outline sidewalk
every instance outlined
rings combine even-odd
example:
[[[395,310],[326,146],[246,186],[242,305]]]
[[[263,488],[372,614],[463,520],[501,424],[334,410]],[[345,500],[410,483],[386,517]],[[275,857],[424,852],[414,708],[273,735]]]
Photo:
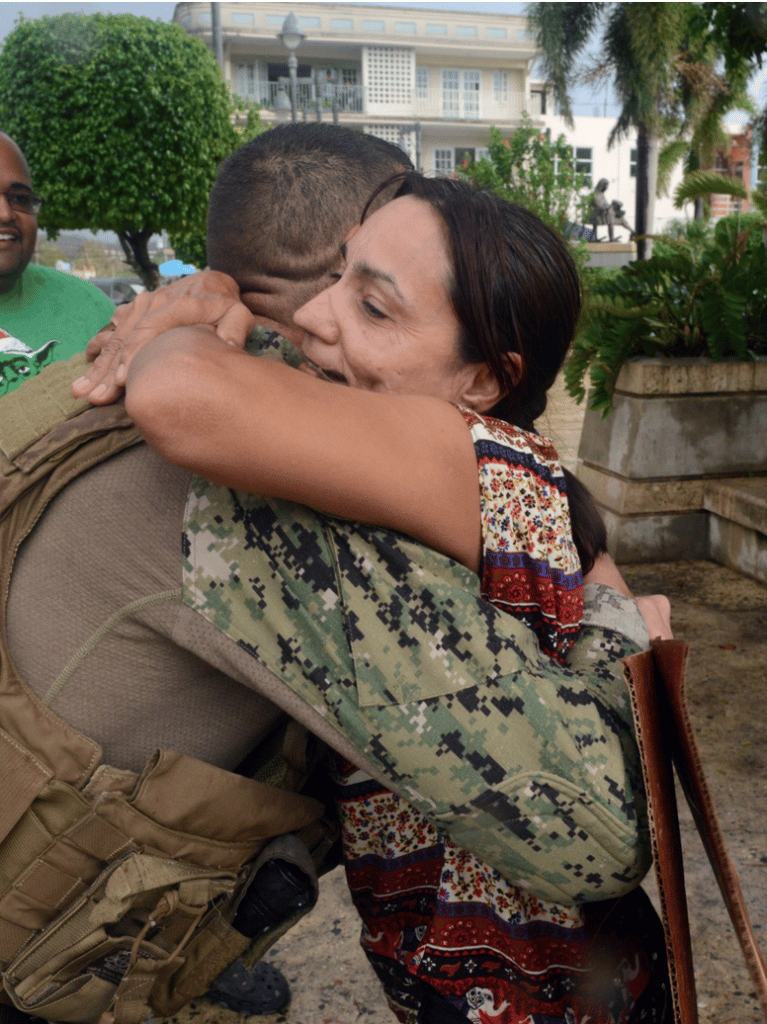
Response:
[[[738,866],[753,925],[767,951],[767,588],[746,577],[710,562],[674,563],[621,567],[634,593],[665,592],[671,599],[675,632],[692,647],[688,686],[689,700],[706,773],[731,855]],[[387,1009],[378,984],[358,946],[359,923],[349,899],[340,868],[323,879],[319,906],[271,951],[268,958],[289,978],[294,999],[285,1013],[247,1020],[272,1024],[392,1024],[395,1019]],[[683,799],[679,796],[701,1024],[751,1024],[762,1019],[712,873]],[[180,1024],[240,1024],[246,1018],[199,1000],[172,1019]],[[656,899],[652,877],[644,883]]]

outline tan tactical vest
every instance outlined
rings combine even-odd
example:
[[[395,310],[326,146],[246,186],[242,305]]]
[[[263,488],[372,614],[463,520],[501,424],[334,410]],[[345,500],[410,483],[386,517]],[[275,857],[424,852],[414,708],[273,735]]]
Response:
[[[249,940],[230,926],[239,897],[255,869],[254,860],[271,837],[303,828],[315,829],[324,809],[318,801],[288,790],[297,786],[301,769],[277,768],[279,788],[228,772],[173,751],[158,751],[139,775],[102,764],[100,746],[55,716],[18,677],[8,653],[5,636],[6,601],[15,554],[49,501],[67,482],[94,465],[140,440],[121,406],[90,409],[46,432],[46,416],[27,403],[17,432],[3,405],[3,448],[0,457],[0,851],[0,1001],[10,1000],[21,1010],[52,1021],[140,1023],[152,1012],[164,1018],[207,989],[212,979],[248,948]],[[255,960],[270,941],[248,951]],[[274,782],[275,759],[268,766]]]

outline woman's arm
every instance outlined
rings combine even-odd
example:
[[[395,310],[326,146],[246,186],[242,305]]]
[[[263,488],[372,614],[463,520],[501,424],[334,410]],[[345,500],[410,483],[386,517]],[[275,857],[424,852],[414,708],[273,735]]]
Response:
[[[171,330],[145,347],[133,360],[127,379],[126,408],[149,444],[168,460],[228,487],[294,501],[330,514],[400,531],[476,570],[479,564],[480,536],[478,477],[471,436],[460,413],[448,402],[429,397],[380,394],[327,382],[274,361],[257,359],[226,344],[208,327]]]

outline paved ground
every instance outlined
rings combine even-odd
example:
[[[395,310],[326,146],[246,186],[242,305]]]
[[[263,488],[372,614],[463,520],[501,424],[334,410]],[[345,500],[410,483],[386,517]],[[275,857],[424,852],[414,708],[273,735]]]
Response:
[[[731,854],[738,864],[753,923],[767,950],[767,658],[767,588],[735,572],[708,562],[623,567],[634,593],[665,592],[671,596],[676,634],[690,642],[692,648],[689,687],[691,710],[707,774]],[[394,1024],[377,984],[357,944],[358,922],[349,902],[340,870],[324,878],[319,906],[268,954],[292,982],[293,1000],[286,1013],[249,1019],[267,1024]],[[716,884],[685,807],[683,811],[683,833],[701,1024],[750,1024],[761,1019],[733,934],[720,901]],[[195,1021],[236,1024],[242,1017],[201,1001],[185,1009],[177,1019],[185,1024]],[[652,895],[654,887],[651,877],[646,884]]]

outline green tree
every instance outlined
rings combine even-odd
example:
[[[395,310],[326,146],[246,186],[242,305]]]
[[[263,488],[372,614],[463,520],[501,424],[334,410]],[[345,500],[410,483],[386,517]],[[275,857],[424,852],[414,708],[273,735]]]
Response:
[[[458,168],[458,175],[529,209],[560,233],[566,233],[570,219],[584,221],[590,193],[584,175],[575,172],[572,149],[562,136],[553,141],[534,126],[527,115],[523,115],[523,122],[508,139],[503,139],[500,130],[494,127],[490,129],[488,157]]]
[[[528,12],[543,54],[544,74],[551,84],[563,115],[573,125],[569,89],[580,78],[611,78],[622,109],[609,138],[610,144],[633,127],[637,130],[637,193],[634,229],[641,235],[646,233],[650,196],[657,191],[658,157],[662,142],[675,141],[677,147],[666,150],[665,168],[690,148],[689,140],[680,144],[681,137],[695,136],[693,150],[702,152],[716,135],[715,128],[723,112],[739,102],[749,72],[764,50],[764,4],[616,3],[534,3]],[[583,53],[595,30],[602,28],[599,54],[586,71]],[[724,64],[724,73],[716,76],[714,69],[720,59]],[[639,257],[645,257],[644,241],[639,241]]]
[[[205,223],[188,231],[172,233],[169,236],[169,242],[177,259],[201,269],[207,265],[206,239]],[[246,99],[234,95],[233,99],[236,119],[240,120],[244,115],[245,123],[236,127],[235,149],[267,130],[269,126],[260,120],[259,107]]]
[[[63,15],[19,22],[7,38],[0,59],[0,123],[23,149],[33,172],[35,186],[46,199],[39,222],[51,238],[62,229],[114,230],[129,264],[151,290],[160,282],[157,268],[148,255],[147,244],[153,233],[200,230],[204,224],[208,194],[218,164],[240,141],[230,119],[231,101],[215,60],[200,40],[190,37],[181,27],[131,15]]]

